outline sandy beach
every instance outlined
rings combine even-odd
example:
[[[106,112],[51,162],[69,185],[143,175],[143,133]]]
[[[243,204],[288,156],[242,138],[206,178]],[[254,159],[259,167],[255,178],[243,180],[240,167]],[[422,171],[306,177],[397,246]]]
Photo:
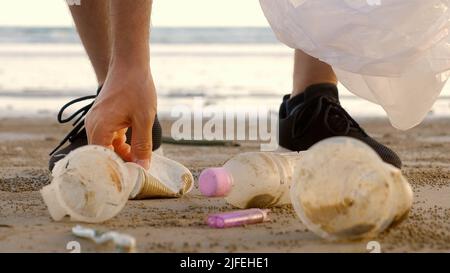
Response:
[[[326,242],[307,230],[290,206],[272,209],[270,222],[251,226],[221,230],[211,229],[204,224],[205,217],[210,213],[233,209],[221,199],[203,198],[195,188],[189,195],[180,199],[130,201],[119,215],[103,224],[84,225],[106,231],[113,230],[129,234],[136,237],[138,252],[369,252],[366,248],[368,240],[336,243]],[[104,252],[115,251],[111,246],[97,246],[89,241],[78,239],[71,234],[72,222],[53,222],[50,217],[38,191],[51,180],[47,169],[48,153],[70,128],[61,126],[51,119],[5,118],[0,123],[0,252],[70,252],[65,248],[68,242],[76,240],[80,242],[82,252]],[[382,252],[450,252],[450,119],[440,119],[428,120],[418,127],[406,132],[394,130],[384,118],[362,121],[362,126],[372,135],[398,152],[404,163],[404,173],[412,184],[415,198],[413,208],[407,221],[373,239],[380,242]],[[196,179],[203,168],[222,165],[227,159],[241,152],[260,150],[258,143],[244,143],[238,147],[213,146],[209,147],[163,144],[165,156],[179,161],[191,169]],[[168,134],[168,124],[163,133]]]

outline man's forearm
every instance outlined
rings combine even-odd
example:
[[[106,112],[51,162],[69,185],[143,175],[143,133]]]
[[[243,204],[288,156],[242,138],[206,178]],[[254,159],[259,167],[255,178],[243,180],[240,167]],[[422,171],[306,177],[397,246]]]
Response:
[[[141,69],[149,67],[149,41],[150,21],[152,0],[111,0],[111,12],[112,34],[113,41],[112,50],[112,64],[127,65],[140,67]]]

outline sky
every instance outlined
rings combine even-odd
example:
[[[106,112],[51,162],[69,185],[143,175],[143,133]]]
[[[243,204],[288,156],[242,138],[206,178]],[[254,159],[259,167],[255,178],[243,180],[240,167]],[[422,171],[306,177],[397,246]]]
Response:
[[[199,26],[203,27],[212,26],[266,26],[268,25],[262,13],[258,0],[154,0],[153,9],[152,22],[154,26]],[[72,26],[73,24],[67,9],[65,0],[0,0],[0,26]],[[80,0],[83,1],[97,1],[95,0]]]

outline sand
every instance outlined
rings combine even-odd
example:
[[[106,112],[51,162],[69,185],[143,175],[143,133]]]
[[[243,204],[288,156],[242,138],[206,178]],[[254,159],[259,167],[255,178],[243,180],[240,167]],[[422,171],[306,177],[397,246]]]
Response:
[[[290,206],[272,209],[270,222],[251,226],[221,230],[211,229],[204,224],[205,217],[210,213],[233,209],[221,199],[200,197],[197,188],[187,196],[179,199],[130,201],[119,215],[103,224],[85,225],[102,230],[115,230],[136,237],[138,251],[143,252],[368,252],[367,243],[372,240],[379,242],[382,252],[450,252],[450,119],[428,120],[416,129],[404,132],[393,129],[386,120],[366,120],[361,123],[368,132],[398,152],[404,162],[404,172],[414,188],[415,201],[409,218],[400,225],[370,240],[333,243],[322,240],[306,229]],[[52,222],[38,190],[50,182],[50,174],[47,170],[48,153],[68,129],[49,119],[1,119],[0,129],[0,252],[70,252],[66,248],[68,242],[76,240],[80,243],[82,252],[109,252],[114,250],[110,245],[98,246],[88,241],[76,238],[71,234],[72,222]],[[219,146],[205,147],[167,144],[163,146],[165,155],[184,164],[192,170],[196,179],[204,167],[218,166],[237,153],[259,150],[258,143],[244,143],[238,147],[227,147]],[[164,132],[168,132],[166,124]]]

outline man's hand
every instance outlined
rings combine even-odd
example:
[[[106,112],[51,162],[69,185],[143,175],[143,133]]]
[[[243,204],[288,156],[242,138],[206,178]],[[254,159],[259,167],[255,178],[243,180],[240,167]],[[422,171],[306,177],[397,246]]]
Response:
[[[150,70],[149,39],[150,17],[152,0],[110,0],[110,10],[112,45],[112,56],[106,80],[100,93],[86,118],[86,128],[89,144],[101,145],[114,149],[125,161],[132,161],[147,169],[149,168],[152,148],[152,128],[156,112],[156,93]],[[132,134],[131,147],[126,142],[126,130],[132,126]]]
[[[131,67],[119,66],[118,68],[113,66],[110,70],[106,81],[102,89],[93,106],[86,117],[86,127],[89,144],[101,145],[113,149],[117,153],[126,161],[131,161],[136,163],[147,169],[149,168],[152,148],[152,128],[156,113],[157,98],[153,81],[150,71],[146,68]],[[129,127],[132,127],[132,133],[131,146],[126,143],[126,132]]]

